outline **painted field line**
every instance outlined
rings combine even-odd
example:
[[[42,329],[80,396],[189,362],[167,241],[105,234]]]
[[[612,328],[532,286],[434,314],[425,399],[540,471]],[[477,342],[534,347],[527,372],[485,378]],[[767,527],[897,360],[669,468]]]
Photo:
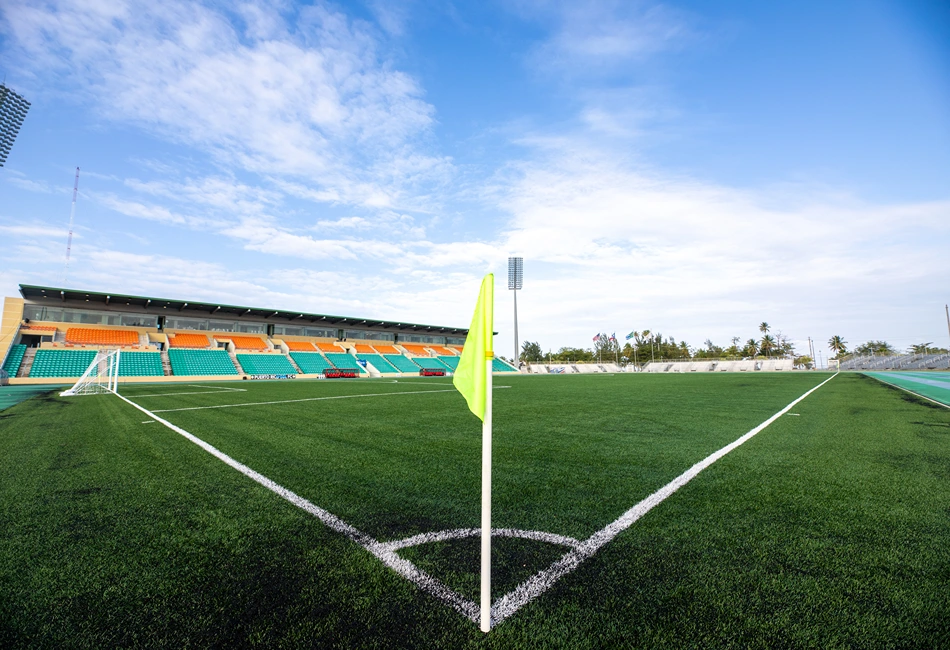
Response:
[[[156,413],[231,408],[292,403],[296,403],[329,400],[397,395],[418,394],[436,393],[457,392],[455,388],[450,389],[405,391],[395,391],[383,393],[355,394],[351,395],[331,396],[285,400],[250,403],[243,403],[224,405],[217,405],[193,407],[187,407],[171,409],[160,409],[153,411]]]
[[[479,615],[479,609],[477,604],[461,596],[436,579],[423,572],[410,562],[401,558],[386,544],[381,543],[329,512],[317,506],[306,499],[287,489],[229,456],[215,447],[121,395],[117,394],[119,398],[190,441],[244,475],[296,506],[314,516],[330,529],[340,533],[361,546],[394,571],[428,593],[457,610],[465,617],[477,623]]]
[[[887,385],[898,389],[942,407],[950,409],[950,405],[948,405],[920,394],[898,385],[884,380],[879,377],[873,375],[869,375],[873,378]]]
[[[497,600],[491,609],[492,626],[498,625],[552,586],[647,513],[715,462],[759,433],[801,401],[833,379],[836,374],[809,390],[771,417],[735,441],[715,452],[631,508],[614,521],[584,540],[538,531],[525,531],[514,529],[492,529],[492,536],[519,537],[566,546],[572,549],[545,570],[540,572]],[[396,554],[396,550],[425,543],[475,536],[481,529],[459,529],[421,534],[402,540],[379,542],[337,517],[230,457],[211,445],[121,395],[116,396],[187,439],[261,485],[317,518],[331,529],[344,535],[361,546],[394,571],[427,593],[448,605],[477,625],[480,617],[479,607],[475,602],[465,598]],[[412,391],[417,392],[446,392],[442,391]]]
[[[221,394],[222,391],[218,390],[211,391],[201,391],[179,392],[160,393],[154,394],[134,395],[132,396],[138,398],[149,397],[157,397],[176,396],[185,395],[208,394]],[[247,389],[227,389],[227,392],[247,392]]]
[[[380,544],[385,548],[393,551],[429,543],[476,537],[481,536],[482,528],[466,528],[424,533],[403,539]],[[574,548],[580,545],[580,541],[571,537],[538,531],[504,528],[491,528],[492,537],[504,537],[526,539]]]
[[[700,461],[669,483],[647,497],[624,513],[617,519],[582,542],[545,570],[538,573],[501,598],[492,608],[492,626],[502,622],[551,587],[557,580],[571,572],[587,559],[659,504],[693,479],[703,470],[756,435],[793,408],[797,404],[837,376],[836,374],[809,390],[771,417],[741,437]]]

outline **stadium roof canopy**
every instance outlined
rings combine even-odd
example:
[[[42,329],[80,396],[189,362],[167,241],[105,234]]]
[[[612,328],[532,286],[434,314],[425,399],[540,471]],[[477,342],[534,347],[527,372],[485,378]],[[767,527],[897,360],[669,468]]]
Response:
[[[118,310],[125,306],[149,312],[167,314],[174,311],[184,316],[232,316],[243,319],[282,324],[290,323],[299,324],[309,323],[347,327],[367,327],[388,330],[412,331],[448,335],[464,336],[468,332],[467,328],[462,328],[320,314],[200,302],[75,290],[20,284],[20,292],[24,299],[33,302],[57,303],[78,307],[80,303],[92,303],[85,308],[92,308],[97,305]]]

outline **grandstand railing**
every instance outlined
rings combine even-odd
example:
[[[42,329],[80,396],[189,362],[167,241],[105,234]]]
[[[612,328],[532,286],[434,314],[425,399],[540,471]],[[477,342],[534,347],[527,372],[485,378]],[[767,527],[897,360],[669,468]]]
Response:
[[[864,356],[842,360],[839,365],[840,370],[913,370],[950,368],[950,353],[935,353],[933,354],[911,354],[879,356]]]

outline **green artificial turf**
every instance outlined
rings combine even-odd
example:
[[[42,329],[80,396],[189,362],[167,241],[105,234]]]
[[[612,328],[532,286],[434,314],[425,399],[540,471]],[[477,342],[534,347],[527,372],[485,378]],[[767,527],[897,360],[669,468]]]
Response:
[[[0,413],[0,529],[0,646],[7,647],[675,647],[936,647],[950,643],[947,585],[950,580],[950,412],[865,377],[840,375],[739,449],[719,461],[486,636],[461,615],[405,581],[356,545],[173,432],[112,396],[36,398]],[[123,387],[120,392],[148,409],[161,410],[298,399],[308,401],[158,414],[381,541],[445,529],[478,526],[480,427],[448,380],[361,381],[229,382],[244,393],[162,384]],[[813,374],[725,375],[496,377],[493,525],[586,538],[693,464],[757,425],[828,376]],[[477,596],[477,538],[405,548],[400,554],[472,600]],[[563,547],[517,539],[495,539],[492,594],[496,598],[564,553]],[[348,394],[449,391],[350,398]]]

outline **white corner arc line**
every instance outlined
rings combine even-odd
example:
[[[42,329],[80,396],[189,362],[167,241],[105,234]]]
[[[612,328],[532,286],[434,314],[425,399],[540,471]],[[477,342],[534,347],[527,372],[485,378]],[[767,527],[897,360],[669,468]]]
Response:
[[[449,605],[477,624],[479,613],[478,604],[461,596],[436,579],[423,572],[410,562],[398,556],[395,552],[363,532],[348,524],[336,516],[262,475],[185,430],[155,415],[150,411],[119,394],[115,395],[121,399],[187,439],[246,476],[289,502],[319,519],[322,523],[332,530],[341,533],[367,550],[384,564],[426,592]]]
[[[271,401],[266,402],[246,403],[192,407],[187,407],[171,409],[158,409],[152,412],[159,413],[215,409],[233,408],[255,406],[295,403],[329,400],[399,395],[456,392],[458,391],[454,388],[450,389],[406,391],[395,391],[383,393],[357,394],[346,395]]]
[[[734,441],[695,464],[675,479],[641,501],[604,528],[596,532],[546,569],[536,574],[497,601],[492,607],[491,621],[493,625],[500,623],[548,589],[559,579],[570,572],[659,504],[693,479],[703,470],[756,435],[804,399],[833,379],[838,373],[812,388],[762,423]]]
[[[419,534],[405,539],[382,543],[381,546],[392,551],[434,542],[446,541],[481,536],[481,528],[462,528]],[[505,537],[526,539],[574,548],[580,545],[580,541],[574,538],[541,531],[536,531],[506,528],[491,528],[492,537]]]

